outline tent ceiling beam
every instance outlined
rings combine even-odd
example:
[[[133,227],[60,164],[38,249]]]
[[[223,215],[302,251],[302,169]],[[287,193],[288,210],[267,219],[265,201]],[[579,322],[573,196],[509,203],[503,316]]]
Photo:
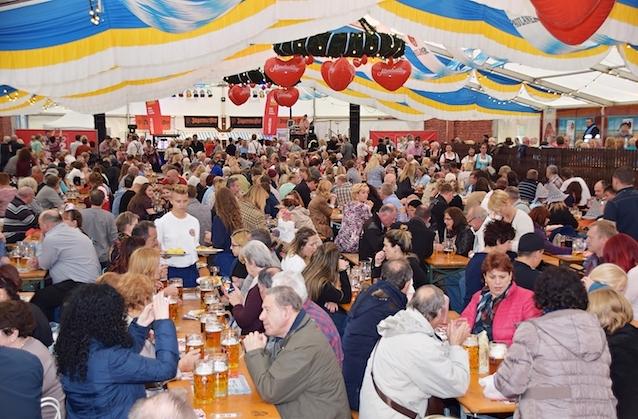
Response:
[[[525,82],[572,97],[598,106],[605,107],[613,106],[616,103],[603,98],[575,90],[566,88],[562,86],[523,74],[509,69],[492,67],[485,65],[481,65],[476,68],[486,71],[512,78],[520,81]],[[427,47],[430,51],[446,57],[450,59],[455,59],[446,49],[434,46],[428,43]]]

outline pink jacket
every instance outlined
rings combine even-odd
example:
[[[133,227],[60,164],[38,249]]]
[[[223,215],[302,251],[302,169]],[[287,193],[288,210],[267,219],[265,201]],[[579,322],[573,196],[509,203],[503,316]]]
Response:
[[[541,312],[536,307],[533,300],[533,292],[529,290],[519,287],[513,282],[507,296],[497,307],[493,322],[493,340],[497,342],[502,342],[511,345],[513,336],[518,325],[523,321],[540,316]],[[467,319],[471,331],[475,322],[477,308],[480,298],[480,291],[478,291],[472,297],[468,305],[462,313],[461,317]]]

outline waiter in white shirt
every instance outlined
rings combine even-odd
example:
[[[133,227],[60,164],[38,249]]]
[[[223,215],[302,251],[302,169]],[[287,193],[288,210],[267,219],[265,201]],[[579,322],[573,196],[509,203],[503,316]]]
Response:
[[[196,264],[198,257],[196,248],[199,244],[200,228],[199,221],[194,217],[186,212],[189,200],[187,187],[183,185],[175,185],[170,200],[172,207],[171,211],[159,219],[155,221],[158,239],[162,252],[172,249],[184,250],[184,255],[169,257],[168,262],[168,278],[178,277],[182,278],[184,287],[189,288],[196,286],[196,280],[199,276]]]

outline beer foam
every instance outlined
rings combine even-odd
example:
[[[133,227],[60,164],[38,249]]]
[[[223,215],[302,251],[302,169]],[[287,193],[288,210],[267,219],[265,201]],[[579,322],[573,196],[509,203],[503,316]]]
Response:
[[[214,371],[218,373],[220,372],[224,372],[228,370],[228,366],[226,362],[222,361],[215,361],[214,364]]]
[[[207,323],[205,328],[206,332],[221,332],[223,329],[221,325],[217,323],[213,324]]]
[[[227,338],[223,340],[222,339],[222,344],[228,346],[235,345],[239,343],[239,340],[234,338]]]
[[[213,365],[210,363],[201,363],[197,365],[195,372],[196,375],[212,375],[213,373]]]
[[[187,345],[200,345],[203,343],[203,339],[202,338],[200,335],[196,335],[194,336],[189,336],[187,339]]]

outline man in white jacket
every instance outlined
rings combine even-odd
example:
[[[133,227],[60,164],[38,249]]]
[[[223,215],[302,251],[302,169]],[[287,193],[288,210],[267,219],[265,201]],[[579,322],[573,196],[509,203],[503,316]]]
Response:
[[[419,288],[405,310],[400,311],[380,322],[377,328],[381,338],[368,360],[360,395],[359,418],[403,419],[416,413],[416,417],[421,418],[425,416],[429,397],[450,398],[462,396],[468,389],[470,377],[468,355],[461,345],[469,335],[469,328],[465,320],[448,322],[447,332],[448,342],[444,342],[433,331],[447,322],[448,299],[440,289],[430,284]]]

